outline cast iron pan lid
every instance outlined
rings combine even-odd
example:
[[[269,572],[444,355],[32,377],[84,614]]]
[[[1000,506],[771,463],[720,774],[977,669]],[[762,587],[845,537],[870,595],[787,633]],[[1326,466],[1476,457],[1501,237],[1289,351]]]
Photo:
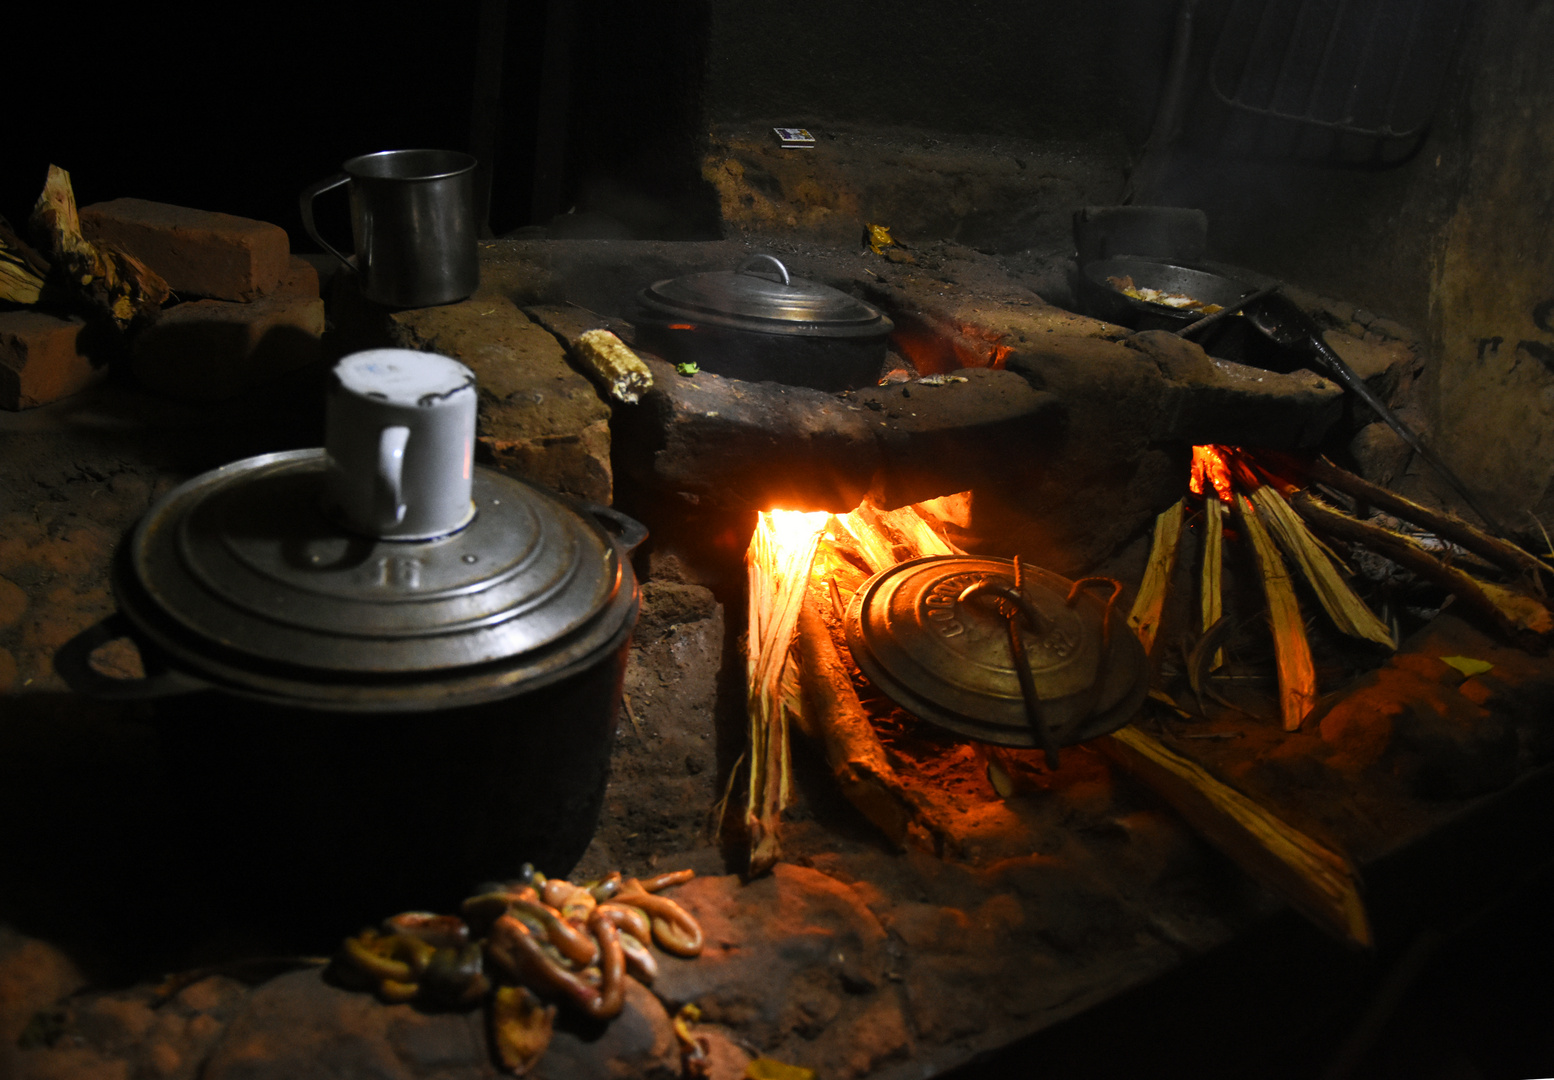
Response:
[[[833,338],[884,337],[894,328],[889,318],[868,303],[830,286],[791,276],[781,262],[771,255],[756,255],[735,270],[699,273],[659,281],[638,293],[638,303],[654,317],[767,333]]]
[[[332,706],[424,707],[428,691],[452,704],[505,695],[560,679],[613,649],[634,620],[636,596],[610,535],[596,520],[546,493],[490,469],[476,468],[472,481],[476,514],[468,527],[427,542],[383,540],[344,532],[320,511],[325,459],[322,448],[249,458],[198,476],[163,497],[144,517],[122,548],[113,583],[121,611],[179,664],[222,685],[265,697]]]
[[[1018,747],[1037,746],[1009,649],[1006,619],[989,604],[956,601],[963,589],[992,577],[1012,584],[1010,560],[961,555],[929,556],[905,562],[871,577],[856,593],[847,613],[846,632],[853,658],[865,675],[894,701],[922,719],[980,741]],[[1072,583],[1058,575],[1022,562],[1022,593],[1050,625],[1045,633],[1021,632],[1044,717],[1057,745],[1068,745],[1097,737],[1127,724],[1147,693],[1147,665],[1143,650],[1121,612],[1113,612],[1112,634],[1103,634],[1104,601],[1084,591],[1072,607],[1065,602]]]

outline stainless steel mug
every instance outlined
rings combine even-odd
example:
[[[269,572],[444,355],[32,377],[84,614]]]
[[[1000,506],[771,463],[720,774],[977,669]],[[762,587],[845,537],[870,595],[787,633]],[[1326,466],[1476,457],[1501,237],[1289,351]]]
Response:
[[[358,534],[392,540],[423,540],[456,532],[470,522],[476,512],[472,500],[472,461],[477,409],[474,374],[465,366],[441,355],[401,349],[377,349],[349,354],[334,367],[334,385],[327,399],[325,513]]]
[[[476,159],[467,154],[442,150],[395,150],[363,155],[346,161],[341,172],[307,187],[299,199],[305,231],[316,243],[358,274],[363,296],[392,307],[418,307],[449,303],[469,297],[479,282],[473,182]],[[353,262],[320,236],[313,217],[313,202],[320,194],[348,184],[355,253]]]

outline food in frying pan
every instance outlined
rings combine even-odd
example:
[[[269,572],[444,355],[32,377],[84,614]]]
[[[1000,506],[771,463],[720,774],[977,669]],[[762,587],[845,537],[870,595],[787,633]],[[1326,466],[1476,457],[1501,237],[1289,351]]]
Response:
[[[1221,310],[1223,305],[1202,302],[1188,295],[1145,287],[1136,286],[1131,276],[1111,276],[1106,279],[1112,287],[1126,296],[1146,302],[1170,307],[1176,309],[1197,311],[1206,314],[1212,314]]]

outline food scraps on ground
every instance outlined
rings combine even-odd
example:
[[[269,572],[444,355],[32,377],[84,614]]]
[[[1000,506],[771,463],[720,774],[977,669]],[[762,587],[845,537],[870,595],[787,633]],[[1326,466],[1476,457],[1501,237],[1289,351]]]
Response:
[[[375,993],[387,1003],[412,1002],[431,1008],[466,1009],[486,1003],[495,1054],[509,1072],[525,1075],[549,1044],[557,1000],[596,1020],[609,1020],[623,1008],[627,974],[650,985],[659,968],[650,943],[675,956],[693,958],[702,951],[703,933],[695,918],[659,891],[692,879],[694,872],[686,869],[640,880],[617,873],[580,885],[526,868],[518,882],[496,886],[463,902],[460,916],[405,911],[345,941],[330,970],[343,983]]]
[[[673,1031],[679,1044],[682,1066],[682,1075],[690,1080],[703,1080],[710,1075],[710,1041],[706,1036],[693,1034],[690,1025],[700,1020],[701,1012],[694,1003],[686,1003],[678,1012],[672,1022]]]

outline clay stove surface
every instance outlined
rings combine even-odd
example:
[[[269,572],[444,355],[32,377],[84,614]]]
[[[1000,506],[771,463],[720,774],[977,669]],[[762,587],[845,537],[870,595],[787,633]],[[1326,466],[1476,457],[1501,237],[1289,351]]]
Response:
[[[1248,936],[1275,932],[1312,950],[1331,950],[1147,792],[1084,747],[1066,752],[1056,773],[1031,770],[1014,796],[999,798],[975,749],[948,740],[912,774],[947,795],[962,842],[952,851],[890,850],[839,796],[810,747],[795,747],[800,798],[784,825],[784,859],[770,876],[744,882],[707,826],[744,732],[728,590],[715,591],[666,545],[649,566],[602,824],[574,879],[618,869],[638,875],[691,866],[700,876],[672,894],[703,922],[709,947],[697,961],[666,960],[652,988],[632,987],[624,1014],[602,1029],[565,1020],[535,1075],[550,1078],[677,1075],[680,1062],[669,1019],[687,1001],[700,1006],[716,1077],[738,1077],[755,1054],[816,1068],[822,1076],[919,1077],[949,1069],[1052,1026]],[[90,704],[66,694],[49,662],[59,644],[112,609],[105,578],[113,544],[158,495],[189,475],[247,454],[314,443],[318,417],[298,405],[310,387],[295,384],[218,409],[179,408],[114,384],[45,412],[7,416],[0,432],[0,844],[8,871],[0,890],[0,1070],[21,1077],[477,1077],[494,1075],[480,1014],[428,1013],[333,987],[298,957],[317,953],[390,911],[363,911],[354,924],[299,930],[222,918],[224,902],[184,875],[183,826],[202,810],[181,800],[143,710]],[[1243,723],[1150,722],[1157,735],[1302,826],[1348,849],[1368,875],[1378,935],[1395,942],[1443,908],[1471,906],[1541,859],[1531,821],[1548,819],[1545,721],[1554,685],[1550,663],[1503,647],[1449,615],[1438,618],[1309,730],[1291,737]],[[1496,669],[1469,680],[1440,662],[1442,654],[1483,657]],[[1136,582],[1144,547],[1123,548],[1105,569]],[[1295,1065],[1314,1051],[1288,1045]]]

